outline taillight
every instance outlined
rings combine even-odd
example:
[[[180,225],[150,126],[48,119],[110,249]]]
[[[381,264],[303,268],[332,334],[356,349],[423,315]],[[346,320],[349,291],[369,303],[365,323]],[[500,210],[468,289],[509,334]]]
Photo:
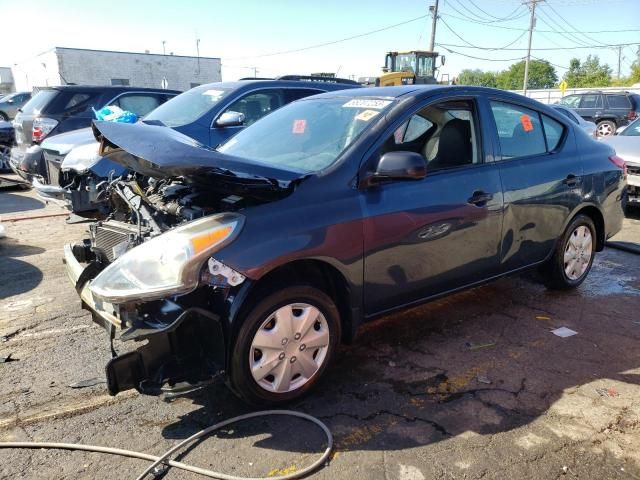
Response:
[[[638,117],[638,113],[636,111],[632,110],[628,113],[627,117],[629,121],[634,120]]]
[[[611,155],[613,156],[609,156],[609,160],[615,165],[623,170],[623,174],[626,175],[627,173],[627,169],[625,161],[620,157],[616,155]]]
[[[32,141],[35,143],[39,143],[57,126],[58,122],[52,119],[40,117],[33,120],[32,133]]]

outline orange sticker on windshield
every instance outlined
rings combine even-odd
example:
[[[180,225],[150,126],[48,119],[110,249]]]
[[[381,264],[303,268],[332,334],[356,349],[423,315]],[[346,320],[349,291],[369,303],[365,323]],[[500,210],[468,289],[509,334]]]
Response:
[[[528,115],[524,114],[520,116],[520,118],[521,124],[525,132],[529,132],[533,131],[534,128],[531,119]]]
[[[294,120],[293,124],[292,133],[295,134],[304,134],[306,127],[306,120],[304,119],[300,119],[298,120]]]

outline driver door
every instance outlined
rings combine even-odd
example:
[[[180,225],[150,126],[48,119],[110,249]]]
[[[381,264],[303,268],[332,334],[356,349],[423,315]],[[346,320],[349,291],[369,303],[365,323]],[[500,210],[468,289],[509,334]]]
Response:
[[[369,187],[362,192],[364,219],[364,292],[365,314],[371,316],[414,303],[491,277],[498,273],[503,202],[499,172],[494,163],[486,161],[484,142],[476,99],[445,98],[425,106],[393,124],[391,132],[381,143],[367,165],[374,165],[385,152],[400,150],[409,150],[422,154],[427,164],[427,176],[420,180],[405,180],[383,183]]]

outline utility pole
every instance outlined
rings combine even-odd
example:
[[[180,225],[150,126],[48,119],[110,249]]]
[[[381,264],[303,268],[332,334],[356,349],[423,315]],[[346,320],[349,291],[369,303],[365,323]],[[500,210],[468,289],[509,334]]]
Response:
[[[429,7],[429,11],[432,13],[432,23],[431,30],[430,45],[429,50],[434,52],[435,44],[436,27],[438,15],[438,6],[439,0],[435,0],[435,4]]]
[[[165,47],[166,41],[164,40],[162,40],[163,51],[163,55],[166,55],[166,51]]]
[[[621,77],[621,68],[622,50],[622,46],[618,46],[618,59],[617,78],[620,79]]]
[[[523,87],[523,94],[526,96],[528,84],[529,68],[530,57],[531,53],[532,37],[533,31],[535,24],[535,11],[536,5],[538,0],[531,0],[531,13],[529,30],[528,45],[527,54],[525,64],[524,78]]]

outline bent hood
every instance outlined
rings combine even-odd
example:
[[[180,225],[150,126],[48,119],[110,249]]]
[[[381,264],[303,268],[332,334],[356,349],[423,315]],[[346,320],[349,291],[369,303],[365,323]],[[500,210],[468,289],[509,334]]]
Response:
[[[147,124],[139,122],[135,124],[95,121],[92,126],[95,138],[100,142],[100,154],[132,170],[147,176],[158,178],[174,176],[186,176],[196,180],[212,176],[223,177],[228,181],[251,185],[268,183],[277,188],[287,188],[292,181],[304,177],[301,173],[269,167],[249,160],[224,154],[203,145],[191,138],[167,127]]]

